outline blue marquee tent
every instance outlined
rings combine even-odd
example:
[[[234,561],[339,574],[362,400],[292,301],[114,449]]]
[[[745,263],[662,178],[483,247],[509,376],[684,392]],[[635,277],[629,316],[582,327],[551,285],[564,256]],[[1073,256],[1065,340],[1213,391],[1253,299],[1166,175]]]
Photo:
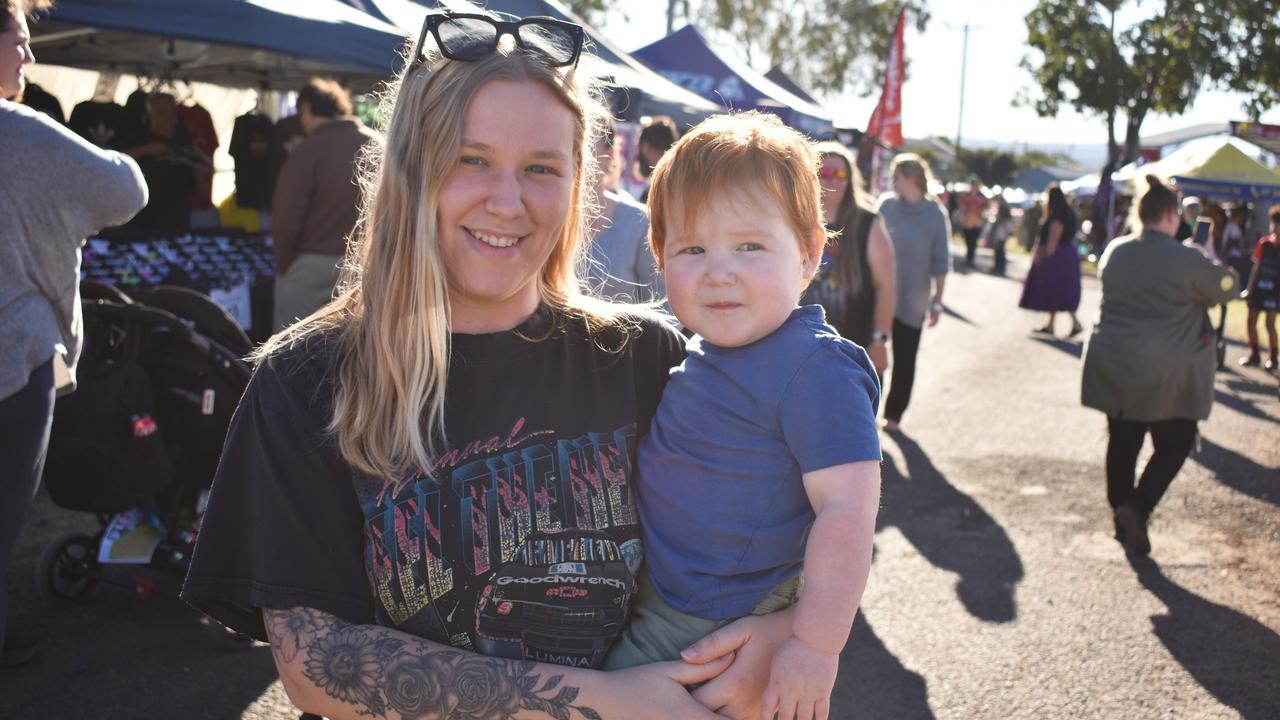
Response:
[[[400,30],[337,0],[58,0],[47,17],[33,26],[33,47],[42,63],[103,71],[112,71],[244,87],[296,87],[301,79],[314,74],[333,75],[354,88],[368,89],[400,68],[399,50],[405,38]]]
[[[796,95],[746,65],[717,51],[696,27],[690,25],[636,51],[632,54],[665,76],[689,90],[724,107],[735,110],[761,110],[779,115],[788,125],[814,136],[830,133],[834,129],[829,115],[815,104]]]

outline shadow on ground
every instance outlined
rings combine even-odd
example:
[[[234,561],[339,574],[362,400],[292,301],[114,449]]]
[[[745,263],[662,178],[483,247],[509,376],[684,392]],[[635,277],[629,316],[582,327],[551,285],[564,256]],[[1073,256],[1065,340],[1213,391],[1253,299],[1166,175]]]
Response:
[[[1236,710],[1246,720],[1271,720],[1280,716],[1280,673],[1275,660],[1280,657],[1280,637],[1270,628],[1229,607],[1212,602],[1189,591],[1170,580],[1153,560],[1129,555],[1128,559],[1143,586],[1168,608],[1167,614],[1151,617],[1154,632],[1171,654],[1203,688],[1224,704]],[[1269,686],[1273,691],[1258,691]]]
[[[969,318],[961,314],[949,306],[944,305],[943,310],[943,315],[975,327],[979,326]]]
[[[1017,617],[1016,588],[1024,573],[1021,559],[1004,529],[975,501],[949,483],[916,442],[900,431],[887,434],[899,448],[905,461],[905,473],[887,454],[882,468],[883,484],[881,509],[877,530],[894,525],[932,565],[958,574],[957,595],[968,612],[979,619],[992,622],[1011,622]]]
[[[269,650],[264,645],[233,651],[215,648],[195,611],[172,597],[137,598],[124,589],[101,585],[76,604],[55,606],[39,603],[38,624],[47,628],[41,655],[31,665],[0,670],[0,718],[38,717],[72,720],[80,718],[176,718],[222,720],[238,718],[277,678]],[[179,579],[153,576],[163,591],[176,592]],[[127,583],[131,579],[129,573],[116,569],[112,576]],[[35,567],[27,563],[16,569],[29,578]]]
[[[1250,400],[1225,392],[1219,388],[1215,388],[1214,397],[1215,402],[1250,417],[1265,420],[1272,420],[1273,416],[1263,411]]]
[[[931,720],[935,717],[928,704],[927,683],[924,677],[908,669],[889,651],[860,613],[856,620],[849,640],[840,658],[841,672],[832,696],[830,718],[893,718],[897,720]]]
[[[1191,455],[1191,459],[1214,473],[1215,480],[1243,494],[1274,505],[1280,505],[1280,473],[1276,469],[1264,467],[1253,460],[1208,439],[1201,435],[1199,449]]]
[[[1040,343],[1061,351],[1078,359],[1082,357],[1083,351],[1083,342],[1075,341],[1044,335],[1033,335],[1032,339]]]

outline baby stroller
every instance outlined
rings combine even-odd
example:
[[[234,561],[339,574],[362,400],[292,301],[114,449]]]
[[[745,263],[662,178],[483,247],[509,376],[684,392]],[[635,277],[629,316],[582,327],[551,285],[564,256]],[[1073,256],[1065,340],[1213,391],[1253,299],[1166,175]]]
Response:
[[[181,287],[159,286],[133,300],[115,288],[86,281],[81,284],[85,345],[77,372],[78,390],[57,400],[43,480],[53,502],[61,508],[96,514],[101,529],[93,535],[77,533],[61,536],[46,548],[37,567],[37,588],[50,601],[67,602],[83,599],[99,582],[127,587],[142,597],[161,594],[154,581],[140,575],[127,584],[104,572],[107,564],[144,566],[185,576],[207,496],[231,417],[251,375],[244,358],[252,344],[232,318],[205,295]],[[248,639],[232,635],[216,623],[207,626],[211,637],[222,646],[245,646]]]

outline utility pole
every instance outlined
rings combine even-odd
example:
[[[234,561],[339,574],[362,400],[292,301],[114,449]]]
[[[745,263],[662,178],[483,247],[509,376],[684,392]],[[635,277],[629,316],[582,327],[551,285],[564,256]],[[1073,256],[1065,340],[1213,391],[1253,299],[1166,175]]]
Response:
[[[673,32],[674,28],[676,8],[678,0],[668,0],[667,19],[666,34],[669,35]]]
[[[960,162],[960,155],[962,140],[962,134],[965,90],[966,80],[968,42],[971,26],[966,23],[963,27],[963,34],[962,57],[960,87],[959,114],[954,149],[956,156],[956,164]]]

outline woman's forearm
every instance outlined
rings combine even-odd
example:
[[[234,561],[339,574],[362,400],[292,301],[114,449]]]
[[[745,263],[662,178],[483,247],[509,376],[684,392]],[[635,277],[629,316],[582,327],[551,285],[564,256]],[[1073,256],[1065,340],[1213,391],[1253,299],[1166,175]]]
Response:
[[[868,259],[871,269],[875,295],[875,302],[873,314],[873,331],[891,333],[896,307],[896,259],[892,245],[887,232],[883,228],[883,220],[878,217],[869,234],[868,247]]]
[[[599,687],[606,674],[537,663],[492,658],[450,648],[387,627],[349,623],[327,613],[302,606],[284,610],[262,610],[273,655],[286,693],[298,708],[335,720],[375,717],[387,718],[526,719],[554,717],[592,720],[604,717],[608,694]]]

